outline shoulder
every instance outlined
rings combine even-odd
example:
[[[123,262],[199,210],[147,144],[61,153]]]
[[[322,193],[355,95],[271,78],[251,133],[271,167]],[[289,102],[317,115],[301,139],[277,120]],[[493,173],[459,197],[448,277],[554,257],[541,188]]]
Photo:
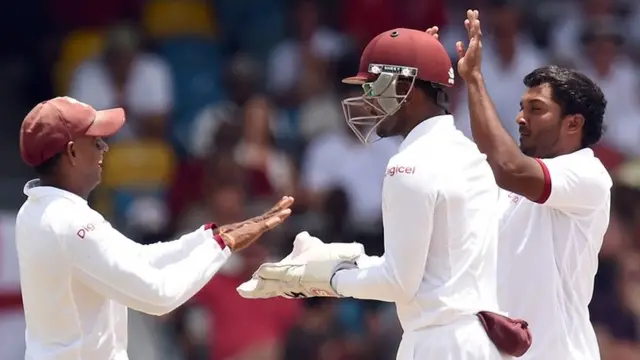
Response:
[[[430,166],[429,161],[419,156],[419,153],[410,150],[404,151],[392,156],[388,163],[385,173],[385,186],[393,193],[421,194],[434,193],[438,188],[437,184],[439,180],[440,176],[433,166]]]
[[[613,182],[609,173],[600,160],[594,156],[590,149],[584,149],[574,153],[565,155],[549,159],[540,159],[538,160],[549,173],[552,183],[559,180],[570,181],[577,183],[590,185],[599,187],[607,190],[611,188]]]
[[[47,224],[54,233],[62,240],[75,236],[82,238],[90,231],[94,229],[99,224],[104,223],[104,218],[97,212],[85,205],[79,204],[65,198],[57,198],[49,203],[43,213],[43,223]]]
[[[82,238],[103,219],[101,215],[86,206],[83,207],[66,198],[43,197],[36,200],[28,200],[20,209],[16,218],[16,242],[30,249],[36,246],[42,249],[51,249],[50,246],[62,246],[69,237],[76,236]]]

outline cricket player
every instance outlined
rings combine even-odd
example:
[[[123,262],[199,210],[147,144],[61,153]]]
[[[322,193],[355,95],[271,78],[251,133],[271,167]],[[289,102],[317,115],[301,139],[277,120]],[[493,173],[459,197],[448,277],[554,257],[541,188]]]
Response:
[[[536,69],[524,78],[525,90],[516,119],[520,129],[520,148],[503,128],[484,84],[481,68],[482,52],[482,35],[478,11],[469,10],[465,24],[469,37],[469,44],[466,52],[461,41],[456,44],[460,58],[458,68],[467,85],[472,134],[480,150],[485,153],[500,188],[502,217],[499,239],[498,286],[500,308],[511,316],[527,318],[535,341],[523,359],[538,360],[600,360],[597,340],[589,318],[588,305],[591,299],[598,262],[598,256],[609,221],[611,177],[590,148],[602,135],[606,100],[600,88],[584,75],[572,70],[551,66]]]
[[[59,97],[40,103],[31,110],[22,123],[20,135],[21,158],[39,174],[39,179],[29,181],[23,189],[28,198],[19,211],[16,221],[16,242],[26,323],[26,360],[127,360],[127,307],[155,316],[166,314],[185,302],[205,285],[233,252],[248,246],[266,231],[281,223],[289,214],[293,198],[286,197],[264,215],[241,223],[218,227],[207,224],[175,241],[144,246],[130,240],[113,228],[100,214],[89,207],[86,199],[94,187],[100,182],[103,157],[108,148],[102,138],[113,135],[124,124],[125,114],[121,108],[99,111],[68,97]]]
[[[245,286],[238,289],[246,297],[268,297],[278,294],[289,297],[320,296],[340,296],[394,302],[404,333],[396,359],[494,360],[508,358],[490,340],[478,314],[482,311],[498,311],[496,282],[497,278],[498,189],[485,157],[471,141],[455,128],[444,88],[454,85],[454,74],[447,51],[433,35],[434,28],[426,32],[402,28],[381,33],[369,43],[362,55],[358,74],[343,81],[363,86],[364,96],[343,100],[347,122],[361,140],[367,143],[375,132],[379,137],[400,136],[404,138],[398,153],[389,161],[383,186],[382,203],[385,253],[382,257],[359,256],[355,267],[330,259],[341,250],[313,239],[304,262],[296,262],[295,257],[282,263],[262,265],[253,279],[254,293]],[[509,329],[496,332],[525,332],[525,322],[502,318]],[[304,242],[304,232],[295,241]],[[313,251],[320,254],[310,261]],[[489,328],[495,328],[491,318]],[[281,281],[273,285],[268,281]]]

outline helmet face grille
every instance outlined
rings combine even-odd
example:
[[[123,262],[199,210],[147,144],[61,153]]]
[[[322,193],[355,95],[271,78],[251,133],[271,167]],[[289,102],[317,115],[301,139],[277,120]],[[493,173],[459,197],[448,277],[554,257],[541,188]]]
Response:
[[[342,101],[343,110],[347,124],[360,140],[364,143],[370,143],[373,135],[382,122],[398,111],[407,98],[414,87],[417,74],[417,70],[409,71],[402,71],[402,69],[411,69],[406,67],[383,65],[388,69],[392,68],[397,71],[388,72],[379,70],[371,67],[379,65],[370,65],[370,72],[376,74],[377,78],[373,81],[362,84],[363,92],[362,96],[349,98]],[[400,77],[405,78],[410,81],[409,89],[403,94],[398,94],[397,89],[398,81]]]

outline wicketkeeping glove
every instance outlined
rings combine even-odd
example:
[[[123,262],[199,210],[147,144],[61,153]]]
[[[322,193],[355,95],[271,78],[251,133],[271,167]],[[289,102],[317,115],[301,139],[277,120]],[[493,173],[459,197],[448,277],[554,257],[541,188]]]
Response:
[[[287,298],[299,298],[323,296],[328,297],[337,297],[341,296],[331,287],[331,279],[336,271],[357,267],[356,261],[364,252],[364,247],[358,243],[335,243],[325,244],[320,239],[313,237],[306,232],[302,232],[295,237],[293,252],[278,263],[265,263],[255,272],[251,280],[244,283],[237,288],[238,293],[244,298],[267,298],[279,296]]]

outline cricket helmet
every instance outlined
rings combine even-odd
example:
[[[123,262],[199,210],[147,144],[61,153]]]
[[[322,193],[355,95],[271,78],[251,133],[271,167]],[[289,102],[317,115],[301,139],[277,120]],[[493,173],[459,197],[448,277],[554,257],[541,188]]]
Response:
[[[454,85],[454,73],[449,55],[437,38],[423,31],[403,28],[397,28],[380,34],[370,41],[363,52],[360,61],[358,73],[354,76],[343,79],[343,83],[361,85],[364,92],[362,96],[347,98],[341,102],[347,123],[362,142],[367,143],[378,126],[389,117],[398,111],[415,87],[416,80],[427,83],[436,88],[450,87]],[[397,88],[398,81],[409,81],[409,90],[403,93],[398,93]]]

